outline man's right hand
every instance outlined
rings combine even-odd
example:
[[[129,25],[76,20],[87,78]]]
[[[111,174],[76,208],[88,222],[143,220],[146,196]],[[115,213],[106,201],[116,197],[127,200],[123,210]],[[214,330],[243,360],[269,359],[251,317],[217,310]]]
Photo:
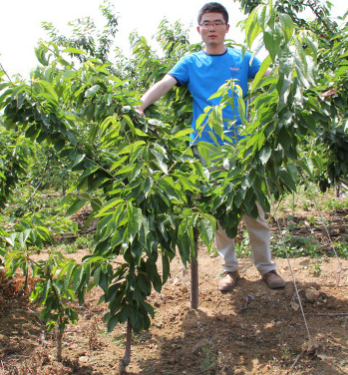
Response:
[[[142,106],[138,106],[134,108],[135,110],[141,117],[146,118],[146,116],[142,108],[140,107]]]
[[[165,75],[162,80],[158,82],[154,85],[144,94],[140,100],[144,104],[135,107],[135,111],[139,113],[143,118],[146,118],[144,111],[148,106],[152,104],[166,94],[170,89],[176,85],[177,81],[175,78],[169,75]]]

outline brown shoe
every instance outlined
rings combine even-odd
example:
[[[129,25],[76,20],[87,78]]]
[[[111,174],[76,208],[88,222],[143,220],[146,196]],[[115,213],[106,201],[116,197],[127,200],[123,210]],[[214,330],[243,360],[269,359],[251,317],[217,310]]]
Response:
[[[218,289],[221,291],[230,291],[235,288],[238,280],[240,278],[238,270],[231,272],[225,272],[223,276],[220,280],[218,285]]]
[[[279,276],[275,270],[273,270],[261,276],[266,283],[269,288],[274,289],[281,288],[285,287],[285,281],[281,278],[283,277]]]

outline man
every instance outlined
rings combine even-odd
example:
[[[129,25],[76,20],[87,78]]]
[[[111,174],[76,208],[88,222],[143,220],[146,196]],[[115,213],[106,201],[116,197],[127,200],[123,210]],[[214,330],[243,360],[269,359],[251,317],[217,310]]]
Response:
[[[219,103],[218,99],[206,100],[217,91],[219,87],[231,79],[238,79],[238,83],[243,90],[244,95],[247,91],[247,82],[249,78],[254,78],[260,67],[260,60],[254,59],[250,64],[251,54],[247,52],[243,57],[240,50],[226,47],[224,43],[225,36],[229,30],[228,14],[225,8],[219,3],[213,2],[203,6],[199,13],[197,30],[205,45],[204,50],[185,56],[158,82],[147,91],[140,100],[144,103],[137,107],[137,111],[144,117],[144,110],[151,104],[160,98],[176,85],[187,84],[193,98],[193,119],[191,127],[195,130],[191,135],[192,140],[214,143],[208,131],[203,131],[200,137],[197,138],[195,123],[200,114],[204,112],[204,108]],[[285,282],[275,271],[275,265],[271,260],[271,253],[269,244],[270,238],[270,231],[262,210],[258,205],[259,219],[254,219],[246,215],[244,217],[248,231],[251,245],[253,252],[254,263],[269,288],[280,288],[285,286]],[[219,283],[219,290],[228,291],[234,288],[239,278],[238,267],[238,261],[235,255],[234,240],[229,238],[219,225],[216,235],[217,250],[224,260],[223,268],[225,272]],[[235,119],[237,127],[241,122],[236,110],[232,114],[232,107],[225,107],[223,114],[224,119]],[[233,138],[238,135],[225,124],[225,133]],[[222,139],[215,134],[220,145],[224,144]]]

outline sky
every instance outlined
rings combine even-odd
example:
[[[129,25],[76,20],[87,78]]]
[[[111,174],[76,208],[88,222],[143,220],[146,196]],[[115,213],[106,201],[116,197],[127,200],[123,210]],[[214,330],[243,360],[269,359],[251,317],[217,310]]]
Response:
[[[42,28],[42,21],[51,22],[57,27],[61,34],[69,35],[68,22],[80,18],[90,16],[101,29],[105,23],[99,8],[103,0],[6,0],[1,5],[0,38],[0,62],[10,77],[18,73],[27,78],[30,70],[38,64],[34,51],[35,47],[40,39],[48,40],[47,34]],[[137,30],[140,36],[144,36],[149,40],[154,35],[161,20],[165,17],[171,22],[180,21],[190,30],[190,43],[199,43],[200,38],[196,30],[197,22],[196,18],[199,10],[208,0],[177,0],[168,2],[161,0],[110,0],[115,7],[118,17],[118,31],[115,44],[127,55],[131,54],[128,38],[132,31]],[[221,0],[220,3],[225,6],[229,13],[231,29],[228,35],[237,42],[242,43],[244,38],[236,24],[246,16],[239,10],[239,3],[232,0]],[[333,15],[342,15],[348,7],[345,0],[330,0],[334,5]]]

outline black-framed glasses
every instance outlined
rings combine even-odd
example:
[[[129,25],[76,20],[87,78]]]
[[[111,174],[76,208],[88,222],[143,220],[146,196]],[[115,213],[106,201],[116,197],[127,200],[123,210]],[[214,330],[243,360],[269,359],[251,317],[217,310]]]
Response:
[[[204,29],[207,29],[211,27],[221,27],[227,24],[221,21],[216,21],[212,22],[204,21],[204,22],[199,25]]]

